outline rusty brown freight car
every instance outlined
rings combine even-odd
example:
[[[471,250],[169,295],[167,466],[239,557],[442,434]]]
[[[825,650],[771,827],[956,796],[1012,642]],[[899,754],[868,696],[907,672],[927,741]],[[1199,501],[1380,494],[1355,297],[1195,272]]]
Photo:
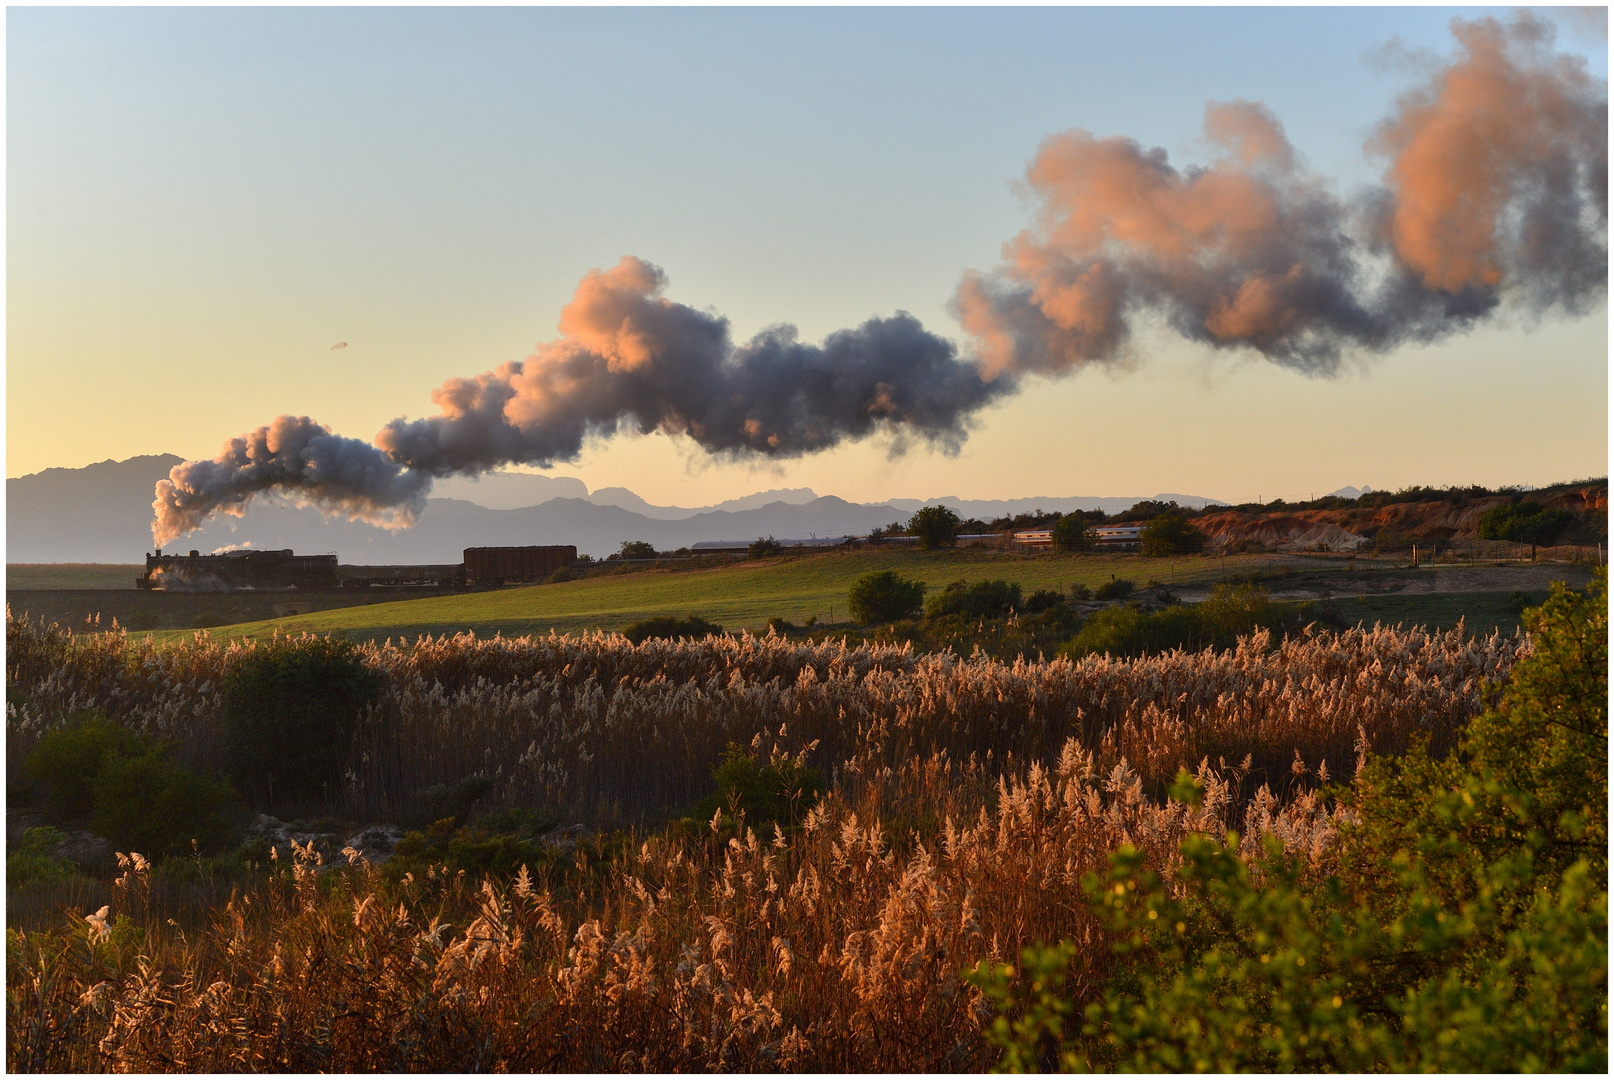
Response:
[[[497,584],[515,581],[532,581],[546,576],[568,565],[577,558],[576,547],[572,545],[558,546],[480,547],[463,549],[463,558],[467,581],[472,584]]]

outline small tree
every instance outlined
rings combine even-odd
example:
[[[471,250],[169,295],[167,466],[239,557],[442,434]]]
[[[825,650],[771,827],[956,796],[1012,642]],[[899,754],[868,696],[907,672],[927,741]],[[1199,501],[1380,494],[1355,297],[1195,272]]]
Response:
[[[649,542],[640,540],[624,541],[618,554],[620,559],[646,559],[656,557],[657,552],[654,546]]]
[[[879,624],[917,616],[921,611],[926,587],[923,582],[906,580],[890,569],[871,573],[859,579],[849,591],[848,600],[849,611],[853,619],[862,624]]]
[[[1061,517],[1052,527],[1051,531],[1053,544],[1059,550],[1070,552],[1085,552],[1091,550],[1096,539],[1092,523],[1083,511],[1075,511]]]
[[[1147,556],[1162,556],[1174,554],[1194,554],[1202,550],[1206,538],[1200,530],[1178,514],[1167,513],[1155,517],[1142,530],[1140,539],[1143,554]]]
[[[783,545],[770,535],[765,539],[760,537],[748,546],[748,558],[759,558],[779,555],[783,553]]]
[[[961,530],[962,521],[953,510],[943,505],[923,507],[913,515],[908,524],[908,532],[919,538],[921,547],[927,551],[952,544]]]

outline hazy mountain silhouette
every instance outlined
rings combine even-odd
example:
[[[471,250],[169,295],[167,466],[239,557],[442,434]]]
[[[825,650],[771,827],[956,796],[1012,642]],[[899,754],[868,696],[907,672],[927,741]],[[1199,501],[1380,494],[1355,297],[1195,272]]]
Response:
[[[964,516],[984,519],[1032,510],[1127,509],[1141,498],[1056,497],[1008,500],[898,499],[876,504],[857,504],[802,488],[767,491],[703,508],[657,507],[622,487],[589,492],[576,478],[494,473],[478,481],[439,485],[457,496],[432,498],[414,528],[393,533],[370,525],[329,518],[313,508],[298,508],[274,497],[260,499],[244,518],[220,518],[179,540],[176,549],[210,551],[228,547],[289,548],[308,553],[337,552],[346,563],[459,562],[464,547],[535,544],[575,544],[580,552],[602,557],[629,540],[646,540],[665,551],[707,540],[750,540],[769,535],[782,539],[859,534],[906,518],[919,506],[943,502]],[[150,455],[74,469],[52,469],[7,481],[7,562],[139,562],[150,549],[153,487],[181,459],[172,455]],[[1170,494],[1155,497],[1197,506],[1211,500]],[[548,496],[535,505],[512,505],[534,496]]]

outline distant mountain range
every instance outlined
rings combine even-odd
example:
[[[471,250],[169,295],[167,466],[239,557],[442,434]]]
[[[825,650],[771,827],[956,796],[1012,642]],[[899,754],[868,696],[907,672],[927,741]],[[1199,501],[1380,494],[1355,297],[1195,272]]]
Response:
[[[1036,510],[1066,512],[1076,509],[1125,510],[1146,496],[1112,497],[1069,496],[1004,500],[898,499],[860,505],[804,488],[771,490],[697,509],[654,505],[625,488],[604,488],[590,493],[580,479],[500,472],[474,480],[456,478],[440,481],[415,527],[395,532],[336,518],[271,497],[258,500],[244,518],[217,518],[173,545],[208,552],[228,547],[291,548],[304,553],[337,552],[346,564],[459,562],[464,547],[536,544],[574,544],[580,552],[603,558],[628,540],[646,540],[665,551],[702,541],[749,540],[768,535],[784,539],[862,534],[906,518],[922,506],[944,503],[964,517],[984,520]],[[51,469],[6,481],[6,561],[21,563],[78,562],[134,563],[152,549],[150,530],[154,484],[183,459],[172,455],[149,455],[118,462],[109,460],[78,469]],[[1167,493],[1150,497],[1196,508],[1218,502],[1204,497]]]

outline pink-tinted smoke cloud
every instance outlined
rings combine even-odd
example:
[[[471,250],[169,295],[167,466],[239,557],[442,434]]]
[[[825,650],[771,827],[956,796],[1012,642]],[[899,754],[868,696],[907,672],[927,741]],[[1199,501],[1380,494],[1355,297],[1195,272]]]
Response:
[[[1076,130],[1046,139],[1027,174],[1040,206],[1033,226],[1004,246],[1005,264],[991,273],[965,275],[953,306],[973,345],[965,354],[903,312],[804,344],[784,325],[735,345],[726,319],[671,301],[661,269],[633,257],[587,275],[560,316],[560,336],[525,358],[471,378],[452,378],[432,394],[439,415],[391,422],[369,444],[337,436],[307,418],[286,417],[230,443],[213,462],[184,462],[158,485],[154,535],[162,545],[218,512],[240,514],[258,493],[275,490],[333,512],[394,527],[413,522],[435,477],[575,459],[587,439],[627,428],[686,436],[715,456],[788,458],[883,433],[898,451],[911,440],[956,449],[980,408],[1017,390],[1025,375],[1055,376],[1122,358],[1137,318],[1160,317],[1185,338],[1223,348],[1249,349],[1308,374],[1333,374],[1345,356],[1454,334],[1507,303],[1529,312],[1582,311],[1607,292],[1607,88],[1576,59],[1553,51],[1550,26],[1527,13],[1512,20],[1453,21],[1457,57],[1400,100],[1367,147],[1386,162],[1382,185],[1346,196],[1307,169],[1268,107],[1247,101],[1210,105],[1203,126],[1212,157],[1204,167],[1174,168],[1163,150]]]
[[[1411,340],[1430,340],[1457,332],[1510,299],[1529,311],[1580,310],[1606,293],[1607,211],[1607,88],[1578,59],[1553,51],[1551,26],[1525,13],[1506,25],[1493,19],[1453,22],[1459,55],[1426,84],[1405,95],[1367,147],[1388,161],[1383,186],[1345,199],[1304,168],[1276,117],[1263,105],[1237,101],[1208,107],[1203,132],[1214,153],[1207,167],[1178,170],[1163,150],[1077,130],[1048,138],[1028,170],[1028,184],[1040,202],[1035,225],[1004,246],[1005,265],[988,274],[967,274],[954,299],[954,311],[976,340],[984,372],[1059,373],[1088,364],[1116,362],[1139,315],[1161,316],[1182,336],[1215,346],[1250,348],[1281,364],[1318,374],[1333,373],[1347,351],[1381,351]]]

